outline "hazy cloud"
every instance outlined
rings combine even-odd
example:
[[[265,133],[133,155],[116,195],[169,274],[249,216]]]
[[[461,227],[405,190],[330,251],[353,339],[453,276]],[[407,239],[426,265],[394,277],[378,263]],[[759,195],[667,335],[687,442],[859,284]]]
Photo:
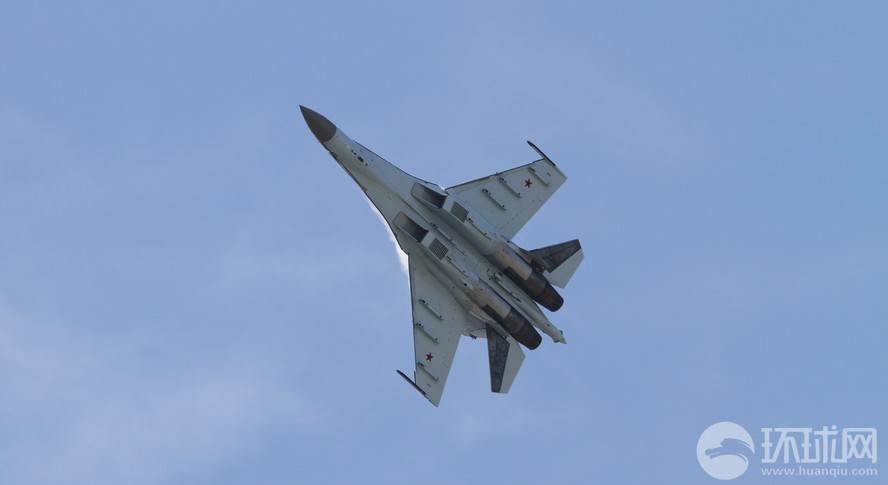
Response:
[[[0,386],[4,391],[0,400],[0,432],[5,436],[0,457],[0,478],[5,483],[149,483],[173,476],[189,476],[225,461],[234,461],[261,451],[266,434],[279,429],[293,430],[322,422],[323,413],[264,361],[255,359],[249,364],[226,364],[199,356],[177,362],[177,369],[172,373],[150,355],[141,337],[84,335],[73,326],[29,320],[18,315],[0,299]]]

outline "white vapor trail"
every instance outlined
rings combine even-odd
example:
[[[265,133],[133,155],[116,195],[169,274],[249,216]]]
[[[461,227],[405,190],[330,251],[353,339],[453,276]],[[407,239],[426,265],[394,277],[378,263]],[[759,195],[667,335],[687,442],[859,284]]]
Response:
[[[393,244],[396,250],[400,265],[405,275],[409,275],[408,255],[402,251],[389,227],[388,223],[376,207],[368,199],[367,202],[372,210],[387,229],[389,239]]]

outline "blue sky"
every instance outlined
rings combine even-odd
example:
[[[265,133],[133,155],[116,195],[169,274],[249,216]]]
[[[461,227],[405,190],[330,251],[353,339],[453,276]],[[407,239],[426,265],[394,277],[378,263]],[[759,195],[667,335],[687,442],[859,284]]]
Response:
[[[11,2],[0,7],[0,483],[311,483],[324,482],[715,483],[694,460],[699,434],[714,422],[733,421],[753,431],[766,426],[888,427],[888,358],[888,164],[888,8],[881,2],[263,2],[247,6],[232,2]],[[532,139],[567,173],[568,181],[514,240],[528,249],[579,237],[587,256],[552,320],[566,333],[568,345],[545,344],[530,353],[509,395],[490,394],[484,342],[463,340],[440,409],[420,398],[394,371],[412,367],[409,291],[388,235],[358,189],[317,143],[298,113],[300,103],[319,111],[362,143],[414,175],[448,186],[533,160]],[[736,483],[781,481],[748,473]]]

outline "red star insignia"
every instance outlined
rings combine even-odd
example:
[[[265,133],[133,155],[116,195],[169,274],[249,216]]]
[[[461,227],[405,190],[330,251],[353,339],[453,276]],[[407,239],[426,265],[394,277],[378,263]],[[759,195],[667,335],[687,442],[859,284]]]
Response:
[[[430,353],[426,354],[426,360],[430,362],[432,361],[433,357],[434,356]]]
[[[529,179],[526,179],[524,183],[525,188],[530,188],[533,182]]]

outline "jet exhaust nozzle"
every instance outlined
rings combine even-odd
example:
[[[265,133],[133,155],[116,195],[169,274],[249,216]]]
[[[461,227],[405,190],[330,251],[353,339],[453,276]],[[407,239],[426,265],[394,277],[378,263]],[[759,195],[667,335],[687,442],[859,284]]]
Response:
[[[542,339],[540,335],[529,321],[525,317],[510,306],[504,316],[489,305],[485,305],[482,309],[508,332],[513,338],[530,350],[536,349],[541,343]]]
[[[523,256],[527,252],[509,242],[505,242],[499,246],[487,256],[509,279],[517,285],[529,296],[538,303],[553,312],[561,308],[564,302],[563,298],[554,288],[547,278]]]
[[[500,319],[499,324],[511,334],[514,339],[532,351],[540,345],[542,340],[541,336],[527,319],[513,308],[505,318]]]
[[[558,310],[562,307],[564,302],[563,298],[551,284],[540,272],[533,270],[528,278],[523,279],[511,268],[506,268],[503,273],[517,284],[532,298],[550,311],[554,312]]]
[[[499,324],[517,341],[530,350],[536,349],[541,343],[542,339],[540,335],[527,318],[513,307],[483,282],[479,282],[480,284],[468,295],[482,310]]]

